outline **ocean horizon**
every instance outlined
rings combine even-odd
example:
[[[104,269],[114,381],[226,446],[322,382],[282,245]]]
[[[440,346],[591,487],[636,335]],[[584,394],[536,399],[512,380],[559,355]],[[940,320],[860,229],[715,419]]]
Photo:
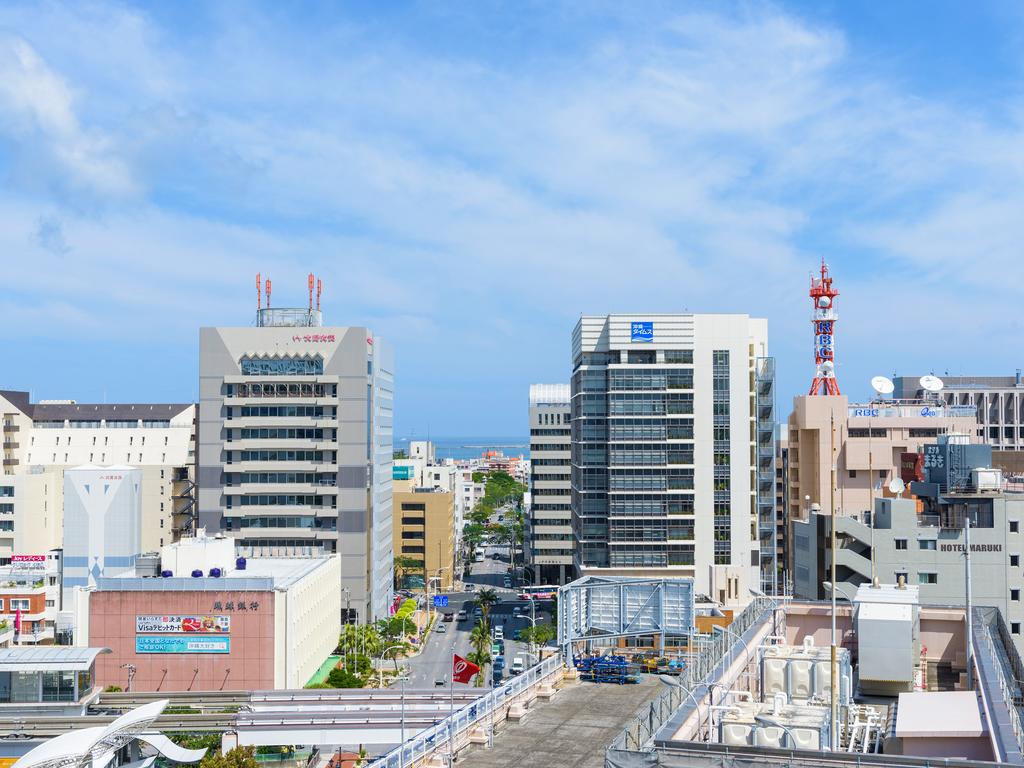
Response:
[[[410,441],[429,440],[435,445],[435,454],[438,459],[446,459],[465,460],[480,457],[485,451],[492,450],[500,451],[508,456],[529,456],[529,438],[522,436],[475,436],[453,437],[444,436],[440,437],[396,437],[393,441],[394,450],[407,449]]]

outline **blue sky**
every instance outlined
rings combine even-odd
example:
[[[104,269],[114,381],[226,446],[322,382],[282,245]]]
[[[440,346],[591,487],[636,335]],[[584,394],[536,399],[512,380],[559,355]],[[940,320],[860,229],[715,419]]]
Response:
[[[812,371],[806,277],[824,255],[839,285],[838,371],[845,392],[862,397],[877,372],[1010,374],[1022,364],[1019,298],[1024,288],[1024,13],[1019,3],[906,2],[744,3],[160,3],[7,3],[0,7],[0,317],[4,329],[0,387],[30,389],[36,398],[186,402],[196,396],[198,326],[251,323],[256,271],[274,279],[274,304],[303,303],[309,270],[325,279],[324,313],[331,324],[368,324],[397,347],[397,434],[522,435],[529,383],[567,380],[571,329],[578,314],[614,311],[737,311],[767,317],[780,373],[780,412],[809,385]]]

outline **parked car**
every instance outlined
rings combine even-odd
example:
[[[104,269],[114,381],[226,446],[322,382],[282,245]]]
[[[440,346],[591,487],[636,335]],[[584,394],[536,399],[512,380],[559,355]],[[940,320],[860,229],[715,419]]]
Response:
[[[498,654],[493,656],[492,666],[496,670],[504,669],[505,665],[505,660],[504,655]]]
[[[525,669],[525,665],[524,661],[522,657],[515,657],[510,668],[510,673],[513,675],[517,675],[522,673]]]
[[[503,626],[497,624],[494,628],[493,636],[495,640],[504,640],[504,635]]]

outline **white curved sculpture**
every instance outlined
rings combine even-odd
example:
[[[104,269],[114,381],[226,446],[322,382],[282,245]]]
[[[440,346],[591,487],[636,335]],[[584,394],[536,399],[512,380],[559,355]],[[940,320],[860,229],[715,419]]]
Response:
[[[172,761],[182,763],[196,763],[206,754],[206,749],[194,750],[186,749],[175,744],[159,732],[148,730],[170,701],[165,699],[146,704],[122,715],[106,726],[74,730],[56,737],[36,747],[17,760],[11,768],[104,768],[111,760],[116,752],[127,744],[136,739],[152,746],[163,756]]]

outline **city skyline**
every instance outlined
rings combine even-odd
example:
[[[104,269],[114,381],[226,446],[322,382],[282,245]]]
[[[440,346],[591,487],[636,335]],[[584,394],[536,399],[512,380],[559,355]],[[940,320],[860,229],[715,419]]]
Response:
[[[324,5],[296,19],[270,5],[154,8],[100,2],[86,6],[9,4],[0,10],[0,246],[6,278],[0,318],[9,329],[0,388],[32,390],[33,399],[70,398],[94,402],[197,402],[199,327],[251,325],[256,271],[274,280],[274,306],[305,305],[307,272],[323,277],[325,325],[369,325],[396,348],[396,435],[525,435],[525,394],[530,383],[568,381],[570,331],[581,314],[616,312],[742,312],[769,320],[769,349],[778,360],[778,411],[811,385],[813,361],[807,278],[824,256],[838,287],[837,371],[842,393],[867,398],[872,374],[1011,374],[1019,321],[1000,311],[1022,287],[1016,264],[1024,177],[1019,45],[1024,13],[1001,2],[968,8],[945,2],[926,15],[864,3],[593,6],[502,7],[352,6],[343,14]]]

